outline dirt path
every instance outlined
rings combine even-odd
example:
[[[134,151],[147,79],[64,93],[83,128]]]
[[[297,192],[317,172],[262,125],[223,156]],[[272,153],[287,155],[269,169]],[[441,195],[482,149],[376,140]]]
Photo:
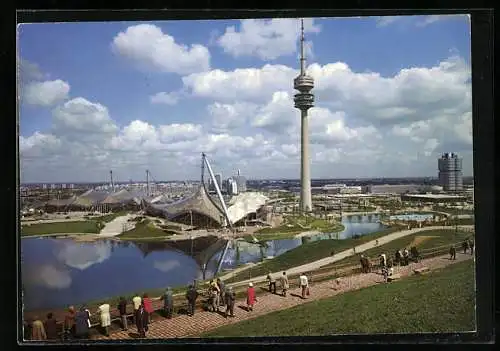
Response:
[[[149,339],[181,338],[196,337],[205,332],[226,325],[258,317],[274,311],[290,308],[311,301],[332,297],[345,292],[359,289],[378,284],[383,282],[383,277],[377,273],[359,274],[341,278],[339,285],[331,280],[311,285],[311,296],[306,299],[300,298],[298,288],[292,288],[288,297],[271,294],[267,294],[259,297],[253,312],[248,312],[243,308],[246,300],[238,299],[235,306],[235,317],[226,319],[221,314],[210,312],[196,312],[194,316],[179,315],[170,320],[164,319],[151,323],[147,337]],[[458,254],[455,261],[449,260],[448,255],[431,258],[402,267],[396,267],[394,273],[404,277],[411,275],[414,269],[426,266],[432,270],[444,267],[451,264],[467,260],[475,257],[468,254]],[[133,339],[137,337],[135,326],[131,326],[130,330],[116,332],[107,337],[99,335],[93,339]],[[225,311],[222,306],[221,311]]]

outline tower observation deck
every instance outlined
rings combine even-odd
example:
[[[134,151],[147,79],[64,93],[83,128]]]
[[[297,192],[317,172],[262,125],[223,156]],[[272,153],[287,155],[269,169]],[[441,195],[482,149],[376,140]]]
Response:
[[[311,183],[310,171],[309,152],[308,115],[308,109],[314,106],[314,94],[310,93],[314,86],[314,79],[306,74],[306,70],[305,61],[306,61],[304,49],[304,27],[303,20],[301,20],[301,29],[300,48],[301,52],[300,63],[300,74],[294,80],[294,89],[300,92],[294,95],[294,106],[301,111],[301,185],[300,208],[301,212],[308,212],[312,210]]]

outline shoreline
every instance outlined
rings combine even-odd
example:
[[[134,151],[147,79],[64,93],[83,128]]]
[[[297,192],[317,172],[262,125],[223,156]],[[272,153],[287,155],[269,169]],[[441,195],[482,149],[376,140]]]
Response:
[[[287,271],[291,277],[303,271],[314,272],[330,264],[341,260],[349,256],[361,253],[369,248],[373,247],[374,239],[361,244],[356,247],[356,252],[352,254],[352,249],[344,250],[334,255],[296,266],[288,268]],[[400,237],[423,231],[435,229],[453,230],[453,228],[447,227],[426,227],[422,228],[415,228],[411,230],[404,230],[388,234],[375,240],[387,241],[387,243]],[[93,300],[81,303],[76,303],[73,305],[85,305],[89,308],[93,308],[105,302],[112,304],[116,302],[120,296],[128,297],[133,292],[127,292],[111,297],[107,297]],[[249,264],[248,263],[234,269],[218,276],[221,280],[225,281],[252,267],[254,267],[270,260],[266,260],[257,263]],[[50,311],[56,313],[64,313],[67,307],[55,307],[51,309],[47,308],[33,309],[27,310],[23,308],[23,315],[41,315]],[[265,276],[255,276],[255,277],[234,282],[227,283],[228,286],[232,286],[237,289],[246,284],[250,281],[257,284],[265,280]],[[160,294],[166,287],[143,290],[135,288],[135,292],[148,293],[153,299],[157,299],[154,295]],[[174,297],[181,298],[188,286],[172,286],[174,293]],[[202,290],[210,279],[197,281],[198,290]],[[474,226],[459,226],[463,229]]]

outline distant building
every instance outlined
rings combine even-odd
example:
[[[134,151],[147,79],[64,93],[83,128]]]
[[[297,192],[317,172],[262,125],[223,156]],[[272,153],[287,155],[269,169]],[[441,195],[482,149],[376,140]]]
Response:
[[[51,189],[56,189],[56,184],[51,184]]]
[[[368,185],[362,187],[362,192],[372,194],[399,194],[412,193],[427,192],[431,191],[431,186],[419,184],[394,184],[392,185],[386,184],[384,185]],[[436,191],[436,189],[432,189],[432,190]]]
[[[42,187],[42,189],[46,190],[47,188],[47,184],[43,184]]]
[[[62,183],[64,184],[61,184],[61,189],[66,189],[66,184]]]
[[[215,179],[220,190],[222,191],[222,174],[219,173],[215,175]]]
[[[227,181],[227,193],[230,195],[238,195],[238,189],[236,181],[232,178],[229,178]]]
[[[444,191],[451,191],[449,192],[462,191],[463,189],[462,160],[457,154],[453,153],[444,153],[438,160],[438,169],[439,171],[438,176],[440,184],[443,188]]]

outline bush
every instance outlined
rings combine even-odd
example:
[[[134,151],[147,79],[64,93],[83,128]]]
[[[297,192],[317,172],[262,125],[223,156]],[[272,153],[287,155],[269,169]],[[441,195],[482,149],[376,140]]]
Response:
[[[66,216],[65,219],[70,219],[71,217],[70,216]]]

